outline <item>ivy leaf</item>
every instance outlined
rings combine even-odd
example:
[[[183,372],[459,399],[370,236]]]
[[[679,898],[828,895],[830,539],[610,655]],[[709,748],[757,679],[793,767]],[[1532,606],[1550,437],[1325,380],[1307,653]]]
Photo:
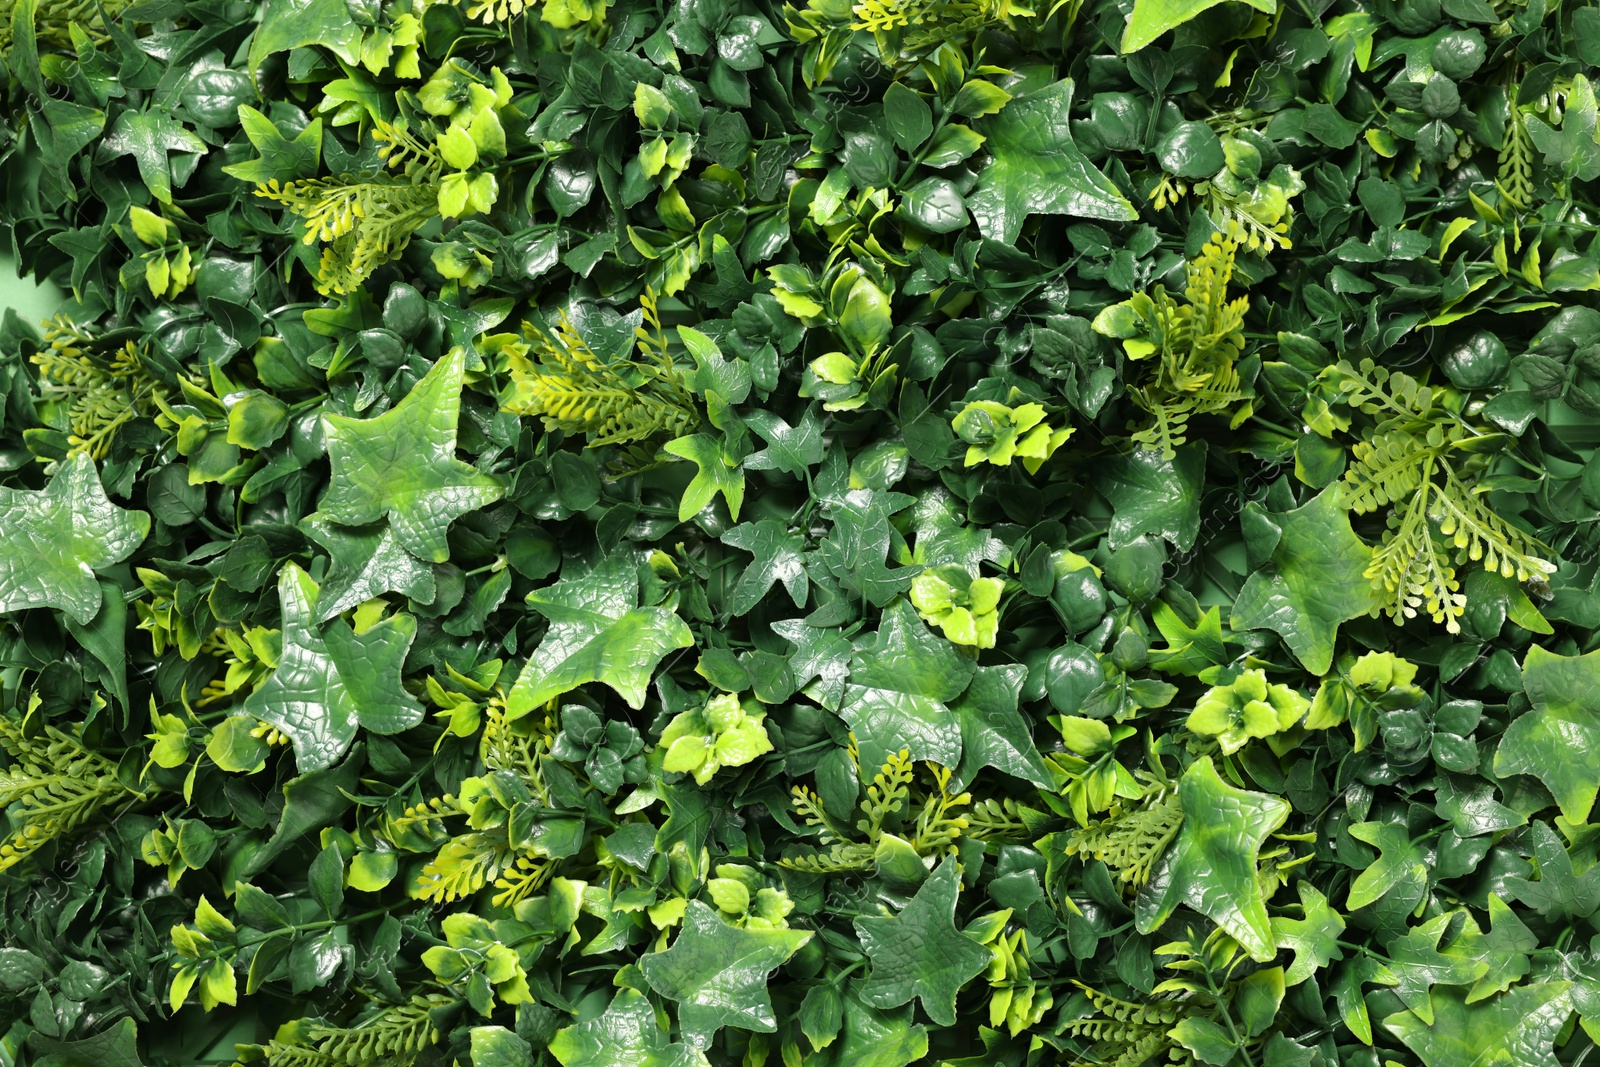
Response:
[[[1181,446],[1172,460],[1162,458],[1160,452],[1141,448],[1111,458],[1105,465],[1096,486],[1114,509],[1109,532],[1109,546],[1114,552],[1145,534],[1165,539],[1180,552],[1192,550],[1199,531],[1199,499],[1204,482],[1206,447],[1202,441]]]
[[[1133,221],[1138,212],[1074,144],[1068,121],[1073,91],[1072,79],[1065,79],[1010,101],[986,126],[987,146],[992,158],[980,174],[978,187],[965,201],[984,238],[1013,246],[1028,215],[1041,213],[1114,221]]]
[[[1206,610],[1192,623],[1183,618],[1178,611],[1162,600],[1152,606],[1151,619],[1168,643],[1164,648],[1150,648],[1149,655],[1151,668],[1161,672],[1197,676],[1208,667],[1224,663],[1228,656],[1222,631],[1220,608],[1214,606]]]
[[[908,748],[913,759],[930,760],[951,768],[960,764],[962,745],[960,721],[947,705],[966,690],[976,671],[976,665],[942,637],[930,631],[907,600],[899,599],[884,611],[875,641],[856,651],[839,713],[852,729],[859,747],[861,766],[875,771],[892,754]]]
[[[1398,981],[1390,970],[1378,960],[1365,954],[1358,954],[1338,969],[1331,986],[1331,991],[1340,1010],[1341,1017],[1347,1026],[1360,1040],[1369,1045],[1373,1043],[1371,1018],[1362,991],[1363,986],[1369,984],[1392,986]]]
[[[1234,604],[1230,625],[1234,630],[1269,629],[1278,632],[1307,670],[1319,676],[1330,669],[1339,624],[1368,613],[1372,603],[1371,584],[1365,573],[1372,552],[1352,531],[1348,513],[1337,504],[1333,489],[1325,490],[1300,508],[1273,517],[1283,531],[1265,567],[1250,575]]]
[[[672,1042],[658,1023],[655,1010],[643,994],[630,988],[617,993],[604,1013],[596,1018],[559,1030],[549,1042],[549,1052],[565,1067],[705,1067],[709,1063],[701,1051],[689,1045]]]
[[[729,530],[720,538],[724,543],[751,552],[755,558],[741,575],[729,597],[727,612],[739,616],[747,614],[765,597],[775,583],[782,581],[796,608],[804,607],[809,589],[804,563],[805,539],[801,534],[791,532],[785,524],[773,519],[763,519],[755,523],[744,523]]]
[[[979,667],[966,690],[951,707],[960,720],[962,753],[955,788],[959,789],[973,781],[981,767],[992,767],[1047,790],[1053,789],[1054,781],[1033,742],[1029,723],[1019,711],[1020,692],[1027,678],[1027,668],[1018,664]]]
[[[1530,827],[1534,857],[1538,864],[1538,881],[1515,877],[1505,879],[1505,891],[1516,900],[1533,908],[1543,917],[1552,921],[1568,921],[1585,919],[1600,909],[1600,864],[1590,865],[1581,877],[1576,875],[1570,854],[1548,824],[1536,820]]]
[[[766,986],[769,975],[812,937],[811,932],[783,929],[741,929],[723,921],[711,907],[698,900],[688,902],[683,928],[669,949],[644,955],[638,962],[646,980],[656,992],[679,1003],[678,1018],[686,1041],[698,1048],[707,1048],[718,1030],[726,1025],[769,1034],[776,1031],[776,1021]]]
[[[799,618],[771,623],[771,630],[794,645],[794,651],[789,658],[789,664],[797,685],[803,688],[807,696],[829,710],[838,710],[850,675],[850,662],[854,651],[850,643],[836,629],[811,626]]]
[[[1280,797],[1238,789],[1221,781],[1209,756],[1203,756],[1189,767],[1178,784],[1184,819],[1177,838],[1164,855],[1136,901],[1136,926],[1140,933],[1149,933],[1163,924],[1182,903],[1213,920],[1234,937],[1252,958],[1267,963],[1277,952],[1257,872],[1257,856],[1262,843],[1287,820],[1291,805]]]
[[[387,517],[399,543],[420,559],[443,563],[450,558],[446,535],[453,519],[498,500],[504,492],[498,480],[455,457],[465,354],[459,347],[441,359],[393,409],[375,418],[362,420],[325,412],[322,417],[331,469],[330,481],[318,507],[331,520],[351,527],[369,524]]]
[[[1435,1021],[1430,994],[1433,985],[1469,985],[1487,972],[1487,963],[1470,957],[1442,953],[1437,950],[1438,942],[1455,920],[1453,915],[1445,913],[1407,931],[1405,935],[1393,939],[1389,946],[1389,967],[1398,980],[1394,992],[1417,1018],[1430,1025]]]
[[[903,499],[904,495],[865,489],[849,491],[829,508],[835,529],[819,545],[817,556],[845,589],[882,608],[909,587],[918,570],[910,567],[890,568],[885,562],[897,542],[898,535],[890,521],[889,501]]]
[[[1408,1010],[1385,1017],[1383,1025],[1417,1055],[1427,1067],[1558,1067],[1552,1044],[1572,1011],[1568,982],[1558,981],[1519,987],[1484,1002],[1469,1004],[1461,990],[1440,990],[1435,999],[1436,1019],[1430,1024]]]
[[[1404,820],[1362,822],[1350,826],[1349,833],[1355,838],[1379,849],[1380,856],[1352,882],[1345,907],[1356,910],[1373,904],[1403,882],[1409,883],[1414,887],[1425,887],[1433,857],[1431,850],[1414,841]]]
[[[1136,0],[1119,47],[1123,54],[1135,52],[1152,43],[1165,33],[1186,23],[1218,4],[1223,0]],[[1250,6],[1268,15],[1274,14],[1277,9],[1276,0],[1243,0]]]
[[[925,1011],[937,1026],[952,1026],[956,1023],[955,1000],[960,989],[988,967],[992,956],[985,946],[961,932],[953,924],[960,883],[960,871],[954,856],[947,856],[924,882],[908,905],[896,916],[858,916],[853,923],[872,967],[860,986],[863,1001],[878,1008],[895,1008],[919,998]]]
[[[813,405],[806,410],[798,426],[791,426],[780,417],[764,409],[753,412],[744,420],[769,446],[747,457],[743,464],[747,470],[764,470],[777,469],[804,480],[809,469],[822,461],[825,455],[821,421]]]
[[[252,79],[265,58],[275,53],[315,44],[327,47],[352,67],[359,62],[363,30],[351,17],[344,0],[266,0],[260,23],[252,37],[248,65]]]
[[[275,123],[265,114],[242,103],[237,109],[243,131],[258,154],[258,158],[222,167],[223,172],[248,183],[263,184],[273,180],[286,181],[315,176],[321,156],[322,136],[322,119],[314,119],[291,141],[283,135]]]
[[[686,522],[709,505],[719,491],[725,497],[731,518],[737,520],[744,496],[744,473],[742,463],[729,456],[720,437],[708,434],[697,434],[677,438],[663,446],[664,452],[695,463],[699,471],[684,491],[679,508],[679,522]]]
[[[1530,971],[1529,954],[1539,949],[1539,939],[1498,895],[1491,892],[1488,896],[1488,914],[1492,929],[1484,934],[1471,912],[1467,913],[1464,926],[1450,950],[1483,963],[1486,968],[1468,992],[1466,1002],[1472,1004],[1504,991]]]
[[[1298,920],[1275,916],[1270,921],[1275,945],[1294,951],[1294,957],[1285,975],[1285,985],[1297,985],[1331,962],[1342,959],[1343,953],[1337,942],[1347,926],[1342,915],[1330,905],[1326,897],[1308,881],[1303,880],[1297,883],[1304,918]]]
[[[99,154],[102,160],[114,159],[122,155],[132,155],[138,167],[141,180],[154,196],[163,203],[172,203],[172,185],[166,153],[173,151],[203,154],[208,151],[207,144],[165,112],[124,110],[119,116],[111,131],[100,143]]]
[[[122,562],[140,545],[150,530],[150,516],[145,512],[125,509],[110,503],[90,456],[81,452],[60,464],[44,490],[32,491],[0,487],[0,612],[13,612],[31,608],[52,607],[67,612],[78,624],[87,626],[99,611],[103,595],[94,572]]]
[[[1580,656],[1560,656],[1536,645],[1529,648],[1524,660],[1522,674],[1523,687],[1533,707],[1513,720],[1502,737],[1494,759],[1494,775],[1530,774],[1547,785],[1569,822],[1584,823],[1592,809],[1600,784],[1600,721],[1594,710],[1600,702],[1600,650]]]
[[[850,983],[844,996],[842,1026],[839,1035],[831,1045],[821,1053],[805,1057],[805,1064],[817,1067],[904,1067],[922,1060],[927,1055],[929,1046],[926,1026],[912,1022],[913,1008],[906,1007],[892,1011],[877,1009],[858,998],[859,983]]]
[[[612,688],[634,709],[642,708],[654,668],[668,652],[694,644],[689,628],[671,609],[636,606],[639,584],[637,565],[629,554],[620,554],[606,558],[593,568],[528,594],[526,603],[550,621],[546,635],[521,672],[507,700],[510,717],[515,719],[580,685],[600,681]]]
[[[400,592],[418,604],[431,604],[437,595],[433,567],[405,551],[396,538],[392,527],[340,527],[316,514],[301,521],[302,528],[328,552],[331,561],[328,575],[322,583],[317,605],[316,622],[321,623],[367,600],[391,591]]]
[[[319,587],[297,564],[288,561],[280,571],[278,588],[282,617],[282,653],[272,674],[243,704],[244,711],[280,729],[291,741],[299,774],[330,768],[350,747],[359,726],[380,734],[396,734],[421,722],[424,708],[401,686],[401,672],[416,631],[416,620],[408,614],[394,615],[358,634],[342,619],[336,619],[319,632],[314,619]]]
[[[1560,126],[1555,129],[1533,114],[1525,119],[1528,136],[1543,155],[1546,164],[1569,178],[1591,181],[1600,176],[1600,130],[1596,130],[1600,112],[1593,85],[1583,73],[1573,75],[1572,87],[1567,97]]]

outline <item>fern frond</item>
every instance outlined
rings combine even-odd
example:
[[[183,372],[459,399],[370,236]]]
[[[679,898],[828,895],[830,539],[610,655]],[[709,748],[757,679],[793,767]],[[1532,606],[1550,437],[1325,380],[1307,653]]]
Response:
[[[1065,849],[1068,855],[1085,855],[1101,861],[1118,873],[1120,880],[1129,886],[1138,887],[1147,883],[1158,860],[1177,835],[1184,819],[1176,790],[1161,790],[1148,796],[1136,806],[1127,809],[1113,808],[1110,814],[1088,827],[1074,830],[1068,834]]]
[[[541,417],[546,429],[585,434],[588,447],[629,444],[655,437],[677,437],[691,432],[700,422],[690,391],[663,348],[658,353],[639,345],[647,360],[608,363],[590,348],[563,313],[555,338],[526,325],[524,331],[533,346],[534,359],[510,348],[506,350],[511,387],[502,398],[503,409],[519,415]]]
[[[325,295],[349,293],[360,286],[377,269],[401,255],[416,231],[439,214],[437,186],[379,175],[365,181],[338,179],[310,179],[281,183],[275,179],[256,188],[255,195],[277,202],[305,221],[304,244],[324,243],[318,274],[317,289]]]
[[[82,829],[101,813],[132,800],[143,800],[144,794],[126,787],[117,776],[117,764],[83,747],[80,737],[47,724],[39,735],[29,736],[20,720],[0,714],[0,744],[12,758],[12,765],[0,770],[0,810],[9,809],[13,833],[0,844],[0,872],[22,862],[47,845]]]
[[[1361,515],[1394,502],[1408,499],[1422,483],[1432,478],[1435,454],[1426,441],[1407,431],[1393,431],[1373,435],[1366,440],[1355,443],[1351,449],[1353,461],[1340,480],[1340,505]]]
[[[863,818],[857,822],[856,828],[875,844],[882,832],[885,821],[898,813],[904,806],[909,794],[909,786],[915,772],[908,749],[903,748],[900,752],[890,755],[868,788],[866,801],[862,805]]]

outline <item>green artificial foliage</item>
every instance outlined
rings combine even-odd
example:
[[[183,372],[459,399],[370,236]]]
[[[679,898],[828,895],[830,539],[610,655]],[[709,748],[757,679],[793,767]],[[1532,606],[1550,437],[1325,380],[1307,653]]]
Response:
[[[1579,1067],[1600,1057],[1600,7],[1567,0],[0,0],[0,212],[11,262],[59,307],[0,315],[0,1067]]]

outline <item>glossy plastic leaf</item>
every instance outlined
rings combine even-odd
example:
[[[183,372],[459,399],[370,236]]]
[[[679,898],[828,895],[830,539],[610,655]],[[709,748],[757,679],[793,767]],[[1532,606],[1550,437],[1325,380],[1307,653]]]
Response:
[[[1268,628],[1277,632],[1309,672],[1320,675],[1329,671],[1339,624],[1367,613],[1372,605],[1371,584],[1365,573],[1372,552],[1352,531],[1349,514],[1336,503],[1334,490],[1326,490],[1301,507],[1272,518],[1283,530],[1266,566],[1251,574],[1235,601],[1230,624],[1235,630]]]
[[[94,573],[123,561],[139,546],[150,530],[150,517],[146,512],[124,509],[109,501],[92,460],[83,452],[61,463],[46,488],[37,492],[0,487],[0,613],[51,606],[67,612],[79,625],[88,625],[99,611],[103,595]]]
[[[452,520],[498,500],[504,492],[498,479],[456,458],[455,453],[465,355],[458,347],[439,361],[398,405],[376,418],[363,420],[325,413],[322,417],[331,469],[330,481],[318,507],[329,519],[347,526],[367,525],[387,518],[401,546],[424,561],[443,562],[450,558],[446,535]]]
[[[1191,765],[1178,784],[1184,821],[1177,837],[1160,860],[1148,885],[1141,892],[1136,903],[1137,928],[1144,934],[1155,930],[1183,903],[1218,923],[1255,959],[1266,963],[1277,953],[1256,870],[1257,856],[1266,837],[1283,825],[1291,810],[1288,802],[1279,797],[1235,788],[1221,780],[1209,756],[1203,756]]]
[[[957,766],[961,757],[962,739],[960,719],[947,705],[965,691],[975,672],[975,663],[923,622],[909,602],[898,598],[883,613],[875,643],[856,652],[839,712],[855,734],[863,767],[878,768],[889,755],[908,748],[913,759],[932,760],[946,766]]]
[[[1223,0],[1136,0],[1119,46],[1122,53],[1135,52],[1152,43],[1163,34],[1188,22],[1218,4]],[[1243,0],[1252,7],[1269,15],[1276,11],[1276,0]]]
[[[678,1004],[678,1019],[686,1041],[698,1048],[707,1048],[718,1030],[726,1026],[767,1033],[776,1031],[776,1021],[766,986],[770,974],[813,936],[809,931],[781,929],[741,929],[723,921],[709,905],[692,899],[685,910],[683,927],[669,949],[641,956],[639,966],[652,989]]]
[[[381,734],[395,734],[416,725],[423,718],[423,707],[401,686],[401,670],[417,629],[412,615],[394,615],[357,634],[346,621],[337,618],[319,630],[315,620],[319,588],[297,564],[288,561],[279,573],[279,598],[282,615],[282,653],[274,671],[243,705],[246,712],[280,729],[292,741],[297,769],[303,774],[332,766],[348,750],[360,727]]]
[[[565,1067],[705,1067],[707,1061],[703,1053],[690,1045],[672,1042],[657,1021],[655,1009],[644,995],[632,989],[623,989],[617,993],[604,1013],[596,1018],[559,1030],[549,1042],[549,1052]]]
[[[931,1020],[944,1027],[956,1024],[955,998],[962,987],[987,968],[991,958],[989,950],[957,929],[953,920],[962,878],[955,857],[946,857],[921,886],[909,904],[895,916],[859,916],[853,924],[872,966],[860,989],[864,1002],[880,1008],[894,1008],[918,999]]]
[[[667,653],[694,643],[689,627],[672,611],[662,607],[638,607],[638,564],[625,552],[606,558],[591,569],[566,576],[556,583],[528,594],[527,605],[550,621],[545,637],[523,668],[509,696],[507,705],[513,718],[522,716],[549,700],[587,683],[602,682],[614,690],[634,709],[642,708],[654,668]]]
[[[1011,101],[999,114],[986,121],[987,146],[992,158],[980,174],[978,187],[965,201],[984,237],[1007,244],[1014,243],[1028,214],[1050,214],[1115,221],[1131,221],[1138,216],[1132,205],[1074,144],[1068,120],[1074,82],[1067,78]]]
[[[1600,784],[1600,692],[1600,650],[1580,656],[1560,656],[1536,645],[1529,648],[1523,663],[1522,682],[1533,708],[1514,719],[1504,734],[1494,757],[1495,775],[1528,774],[1541,780],[1551,791],[1567,820],[1582,824],[1592,810]]]
[[[1553,1050],[1554,1040],[1572,1011],[1567,981],[1553,981],[1518,987],[1487,1001],[1468,1005],[1464,989],[1439,989],[1433,996],[1434,1021],[1430,1024],[1408,1010],[1384,1018],[1383,1025],[1417,1055],[1427,1067],[1555,1067],[1558,1062]]]

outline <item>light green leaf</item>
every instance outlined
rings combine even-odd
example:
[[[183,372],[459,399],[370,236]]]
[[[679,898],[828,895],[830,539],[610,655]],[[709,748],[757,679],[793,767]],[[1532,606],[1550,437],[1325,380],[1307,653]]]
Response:
[[[1568,982],[1557,980],[1516,988],[1485,1002],[1468,1004],[1464,990],[1441,989],[1434,995],[1435,1020],[1430,1024],[1408,1011],[1391,1014],[1382,1022],[1429,1067],[1555,1067],[1559,1063],[1553,1051],[1554,1040],[1572,1011]]]
[[[1179,796],[1184,818],[1178,837],[1163,856],[1136,903],[1136,925],[1141,934],[1156,930],[1181,903],[1212,919],[1236,939],[1254,960],[1269,962],[1277,952],[1257,872],[1257,855],[1264,840],[1287,820],[1291,805],[1280,797],[1238,789],[1222,781],[1208,755],[1189,766],[1179,783]]]
[[[707,1067],[708,1062],[702,1052],[686,1044],[673,1043],[657,1021],[656,1012],[644,995],[632,989],[622,989],[614,998],[605,1013],[593,1019],[559,1030],[550,1041],[549,1052],[565,1067]]]
[[[1328,963],[1344,958],[1338,941],[1346,926],[1341,914],[1329,904],[1327,898],[1307,880],[1297,883],[1303,914],[1302,920],[1275,916],[1270,919],[1275,945],[1293,950],[1294,957],[1285,975],[1285,985],[1293,986],[1309,978],[1316,970],[1327,967]]]
[[[1011,101],[998,115],[986,122],[990,161],[981,173],[978,188],[967,197],[967,205],[984,237],[1007,244],[1014,244],[1025,218],[1031,214],[1054,214],[1114,221],[1132,221],[1138,213],[1112,183],[1094,167],[1073,142],[1068,121],[1074,82],[1068,78]]]
[[[951,768],[959,765],[963,739],[959,718],[947,705],[966,690],[976,670],[976,664],[924,624],[909,602],[900,597],[883,612],[875,643],[857,650],[839,711],[857,737],[862,767],[875,770],[892,754],[907,748],[913,759],[931,760]]]
[[[895,916],[862,916],[854,919],[854,927],[872,966],[860,988],[863,1001],[878,1008],[895,1008],[920,998],[923,1009],[937,1026],[955,1026],[955,998],[962,987],[987,968],[992,956],[987,948],[954,927],[954,914],[962,877],[955,857],[946,857],[922,885],[908,905]]]
[[[698,1048],[707,1048],[718,1030],[725,1026],[766,1033],[776,1032],[776,1021],[767,989],[768,976],[813,936],[810,932],[784,929],[742,929],[726,923],[703,901],[691,900],[685,912],[683,929],[668,950],[647,954],[639,959],[639,968],[654,991],[678,1003],[679,1023],[686,1041]]]
[[[741,462],[729,456],[720,436],[707,434],[697,434],[677,438],[662,447],[666,453],[695,463],[699,471],[683,492],[679,509],[679,522],[686,522],[706,507],[719,491],[725,497],[731,517],[737,521],[744,494],[744,472]]]
[[[314,619],[319,587],[296,563],[286,562],[279,574],[279,596],[282,619],[282,653],[274,671],[243,705],[244,711],[279,728],[291,741],[300,774],[329,768],[348,750],[360,726],[379,734],[395,734],[418,724],[425,714],[420,704],[401,686],[401,672],[417,628],[414,617],[403,614],[392,616],[358,634],[342,619],[336,619],[319,631]]]
[[[363,30],[351,17],[345,0],[266,0],[259,25],[255,30],[249,54],[249,72],[253,78],[265,58],[275,53],[309,45],[320,45],[329,49],[351,67],[359,62]]]
[[[1306,669],[1319,676],[1329,671],[1339,624],[1367,613],[1372,605],[1371,584],[1365,573],[1372,552],[1352,531],[1348,513],[1336,503],[1334,490],[1329,488],[1300,508],[1272,517],[1283,531],[1265,567],[1251,574],[1234,603],[1230,626],[1236,630],[1268,628],[1279,633]]]
[[[1403,882],[1425,886],[1432,857],[1430,851],[1422,844],[1414,842],[1404,821],[1371,821],[1354,824],[1349,829],[1351,836],[1379,849],[1380,856],[1352,882],[1346,904],[1347,909],[1354,910],[1373,904]]]
[[[99,611],[103,595],[94,572],[124,561],[139,546],[150,530],[150,516],[145,512],[125,509],[110,503],[92,460],[83,452],[60,464],[44,490],[32,491],[0,487],[0,612],[11,612],[49,606],[66,612],[81,625],[88,625]]]
[[[437,595],[433,565],[416,558],[401,547],[391,526],[342,527],[315,513],[301,521],[301,527],[329,553],[330,561],[329,572],[322,584],[317,606],[317,622],[323,622],[374,597],[393,591],[402,593],[419,605],[431,604]]]
[[[1503,735],[1495,755],[1494,772],[1498,777],[1523,773],[1539,778],[1551,791],[1566,818],[1572,823],[1585,823],[1593,807],[1600,784],[1600,695],[1600,650],[1580,656],[1560,656],[1536,645],[1529,648],[1522,669],[1523,687],[1533,707],[1514,719]]]
[[[318,507],[331,520],[346,525],[366,525],[387,517],[399,543],[418,558],[434,562],[448,561],[447,531],[453,519],[498,500],[504,493],[499,480],[454,457],[465,355],[459,347],[441,359],[399,404],[377,418],[362,420],[325,412],[322,418],[331,468],[330,481]]]
[[[1195,18],[1223,0],[1136,0],[1120,45],[1120,51],[1125,54],[1137,51],[1152,43],[1163,34]],[[1242,0],[1252,7],[1269,15],[1276,11],[1276,0]]]
[[[550,621],[545,637],[522,670],[507,700],[511,718],[518,718],[550,700],[586,683],[602,682],[616,691],[632,708],[642,709],[653,671],[663,656],[677,648],[689,647],[694,641],[688,626],[668,608],[637,606],[639,580],[636,561],[626,553],[608,557],[590,570],[566,576],[553,585],[528,594],[527,604]]]

